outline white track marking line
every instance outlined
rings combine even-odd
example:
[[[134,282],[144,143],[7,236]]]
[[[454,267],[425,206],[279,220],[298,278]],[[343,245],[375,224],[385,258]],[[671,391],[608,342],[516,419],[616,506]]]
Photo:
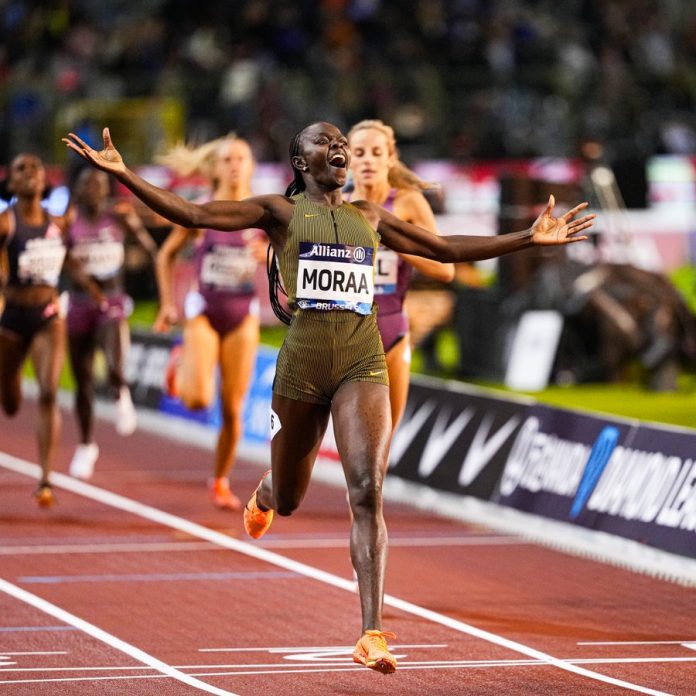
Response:
[[[0,590],[13,597],[37,609],[79,629],[85,633],[115,649],[120,651],[170,677],[200,690],[220,696],[235,696],[233,693],[210,685],[176,669],[134,646],[127,643],[92,624],[59,607],[0,578]]]
[[[330,667],[319,669],[312,669],[290,668],[280,672],[272,669],[216,672],[201,672],[191,676],[202,677],[225,677],[271,675],[332,673],[341,672],[364,672],[365,668],[361,666],[347,666]],[[126,675],[128,676],[80,677],[16,680],[0,682],[0,688],[3,684],[16,683],[31,683],[58,682],[111,680],[136,679],[146,679],[161,678],[163,675]],[[410,671],[442,669],[476,669],[494,667],[519,666],[501,663],[488,665],[442,665],[412,666],[408,664],[399,665],[399,671]],[[534,660],[525,662],[521,666],[547,667],[552,665]]]
[[[0,556],[25,555],[44,555],[86,553],[107,553],[201,551],[220,551],[219,546],[206,542],[145,542],[141,544],[135,543],[111,543],[107,542],[98,544],[32,545],[0,546]],[[525,540],[487,538],[483,539],[477,537],[472,540],[466,538],[417,537],[390,539],[390,547],[429,547],[508,545],[530,545]],[[332,539],[281,539],[267,540],[259,545],[265,548],[292,549],[337,548],[348,548],[349,544],[348,539]]]
[[[44,651],[22,652],[14,652],[0,651],[0,656],[34,656],[39,655],[43,656],[48,655],[65,655],[69,653],[66,651]]]
[[[417,615],[421,617],[493,643],[547,663],[566,671],[572,672],[579,675],[627,689],[655,696],[665,696],[665,692],[655,690],[601,674],[579,667],[527,646],[445,616],[404,601],[390,595],[385,595],[384,603],[388,605]],[[415,607],[418,611],[413,611]]]
[[[110,553],[147,552],[198,551],[205,551],[209,550],[220,551],[219,547],[206,542],[163,542],[159,543],[145,542],[141,544],[113,543],[91,544],[19,546],[10,546],[0,547],[0,556],[27,555],[51,555],[84,553],[89,554]]]
[[[306,653],[329,652],[341,650],[346,650],[352,653],[353,646],[309,646],[285,647],[270,646],[266,647],[240,648],[199,648],[197,652],[258,652],[281,653]],[[448,644],[391,644],[390,649],[435,649],[448,647]]]
[[[576,645],[599,645],[604,646],[613,645],[617,645],[621,646],[626,645],[687,645],[696,643],[696,639],[688,639],[686,640],[676,640],[668,641],[664,640],[652,641],[587,641],[577,642]]]
[[[390,546],[411,546],[415,547],[424,546],[430,547],[435,546],[489,546],[512,545],[517,546],[524,545],[531,546],[532,544],[529,540],[519,537],[487,536],[457,537],[448,537],[435,536],[431,537],[395,537],[389,540]]]
[[[297,668],[316,668],[316,671],[321,671],[326,667],[352,666],[351,648],[345,648],[346,658],[332,660],[300,661],[273,664],[269,663],[204,664],[190,665],[172,665],[172,668],[179,670],[242,669],[267,669],[280,672]],[[541,661],[529,659],[467,660],[417,660],[409,661],[403,656],[396,656],[405,661],[399,663],[399,667],[405,666],[426,668],[431,666],[440,667],[466,668],[532,666],[544,667],[549,665]],[[674,663],[696,663],[696,657],[654,657],[642,658],[628,657],[626,658],[563,658],[570,664],[651,664]],[[0,674],[11,672],[31,673],[112,671],[145,671],[152,668],[135,665],[134,666],[52,667],[33,667],[29,668],[15,667],[0,669]]]
[[[154,675],[127,675],[121,676],[117,675],[109,676],[68,677],[62,678],[28,679],[6,680],[0,681],[0,689],[4,686],[10,684],[33,684],[56,683],[79,682],[87,681],[91,682],[115,680],[156,679],[164,678],[168,675],[159,674]],[[195,675],[198,676],[224,676],[222,675]]]
[[[192,669],[203,670],[231,668],[235,671],[202,671],[189,675],[197,677],[229,677],[255,675],[315,674],[353,671],[362,672],[364,668],[344,663],[322,663],[320,667],[314,664],[299,664],[290,666],[282,665],[208,665],[189,666]],[[471,669],[517,667],[547,667],[551,665],[535,660],[521,660],[429,662],[400,663],[399,671],[411,671],[441,669]],[[130,675],[116,675],[80,677],[63,677],[29,678],[0,681],[0,689],[4,684],[59,683],[85,681],[95,681],[145,679],[159,679],[167,676],[162,674]],[[74,668],[76,671],[86,671],[90,669],[122,671],[131,670],[145,670],[147,667]],[[694,661],[694,658],[658,658],[650,662],[670,662],[688,660]],[[638,661],[630,658],[616,662],[631,663]],[[41,671],[39,670],[8,670],[2,669],[0,673],[7,671]],[[177,669],[186,668],[178,665]]]
[[[53,473],[51,480],[53,484],[77,494],[152,521],[184,532],[190,535],[286,569],[334,587],[345,590],[354,595],[354,582],[275,553],[232,538],[220,533],[174,515],[59,473]],[[517,642],[478,628],[385,593],[384,604],[435,623],[528,656],[554,666],[564,671],[629,690],[656,696],[666,696],[666,693],[594,672],[563,661],[548,654]],[[25,460],[17,458],[5,453],[0,453],[0,466],[35,479],[40,476],[40,467]]]

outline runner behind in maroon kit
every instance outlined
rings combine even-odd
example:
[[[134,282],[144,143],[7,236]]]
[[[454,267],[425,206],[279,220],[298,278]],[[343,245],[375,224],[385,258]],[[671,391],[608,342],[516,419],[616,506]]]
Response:
[[[99,449],[93,437],[94,360],[97,347],[102,350],[106,360],[108,384],[115,403],[115,428],[120,435],[129,435],[136,429],[137,419],[124,374],[124,364],[129,345],[128,317],[132,310],[132,299],[124,292],[123,281],[126,235],[131,235],[153,260],[157,247],[130,203],[122,201],[114,205],[110,200],[110,181],[105,173],[86,168],[79,173],[75,186],[73,216],[69,231],[69,254],[79,262],[83,271],[102,292],[97,302],[79,282],[73,281],[69,296],[67,323],[71,366],[76,383],[75,404],[80,440],[70,464],[70,475],[86,480],[92,476]]]

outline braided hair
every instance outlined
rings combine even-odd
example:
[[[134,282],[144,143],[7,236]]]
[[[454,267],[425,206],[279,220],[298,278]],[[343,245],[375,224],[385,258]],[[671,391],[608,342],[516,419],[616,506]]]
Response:
[[[293,315],[285,309],[280,299],[279,294],[287,296],[280,273],[278,262],[273,246],[269,245],[267,253],[267,272],[269,287],[269,297],[271,306],[276,317],[289,326]],[[285,192],[286,197],[293,196],[305,191],[306,185],[302,173],[293,163],[293,158],[301,154],[301,139],[306,127],[294,134],[290,142],[289,151],[290,162],[293,169],[293,179],[288,186]]]
[[[302,135],[306,129],[305,127],[294,135],[290,143],[289,150],[289,155],[294,177],[288,186],[285,193],[286,196],[292,196],[302,192],[307,188],[301,171],[294,166],[293,162],[293,158],[301,154],[301,139]]]

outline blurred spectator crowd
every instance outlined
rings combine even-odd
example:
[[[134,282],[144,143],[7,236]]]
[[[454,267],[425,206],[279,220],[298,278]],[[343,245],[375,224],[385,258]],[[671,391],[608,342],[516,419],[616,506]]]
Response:
[[[17,151],[30,147],[50,159],[55,151],[55,112],[85,98],[108,101],[154,96],[174,98],[184,106],[186,137],[201,140],[234,130],[250,139],[259,160],[285,159],[291,134],[311,120],[323,118],[345,127],[362,118],[379,117],[395,126],[405,158],[487,158],[577,154],[578,143],[589,137],[605,142],[613,155],[696,154],[696,3],[691,0],[315,0],[108,0],[0,0],[0,153],[4,162]]]

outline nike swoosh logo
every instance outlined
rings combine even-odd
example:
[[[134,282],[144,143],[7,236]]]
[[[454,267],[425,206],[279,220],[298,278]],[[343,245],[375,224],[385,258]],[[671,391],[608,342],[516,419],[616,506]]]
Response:
[[[368,376],[377,376],[383,373],[384,371],[385,370],[382,370],[378,371],[372,371],[368,373]]]
[[[317,217],[321,214],[310,214],[306,213],[304,214],[305,218]]]

